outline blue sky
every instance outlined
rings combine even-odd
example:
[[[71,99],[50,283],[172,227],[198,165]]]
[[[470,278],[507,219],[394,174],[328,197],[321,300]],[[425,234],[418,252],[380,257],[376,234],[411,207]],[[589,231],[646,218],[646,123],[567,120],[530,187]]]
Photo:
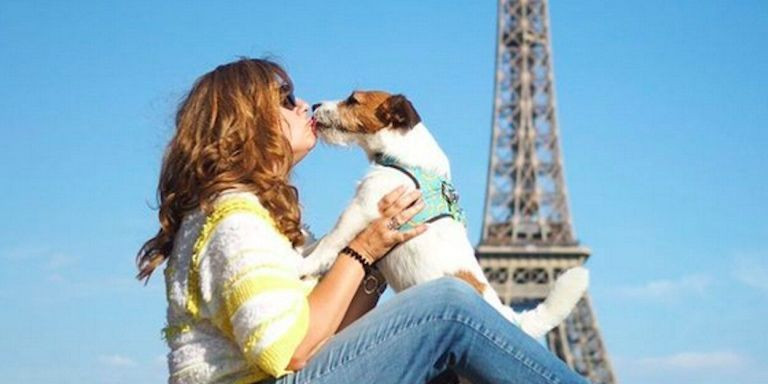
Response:
[[[300,96],[310,101],[341,97],[354,88],[382,88],[407,94],[452,161],[454,178],[468,214],[472,242],[479,240],[490,134],[497,5],[491,1],[208,2],[56,2],[0,0],[0,176],[2,180],[0,235],[0,376],[9,382],[112,383],[164,382],[166,349],[158,333],[164,322],[163,282],[155,277],[146,288],[133,281],[135,251],[157,229],[154,195],[162,150],[173,129],[172,116],[179,99],[198,76],[239,56],[272,56],[288,67]],[[594,252],[587,265],[592,271],[591,293],[608,350],[621,383],[768,383],[768,342],[762,331],[768,312],[768,185],[767,177],[768,111],[768,1],[551,1],[551,24],[559,122],[571,211],[577,235]],[[354,184],[366,167],[361,152],[320,146],[295,170],[306,220],[318,234],[327,231],[352,195]]]

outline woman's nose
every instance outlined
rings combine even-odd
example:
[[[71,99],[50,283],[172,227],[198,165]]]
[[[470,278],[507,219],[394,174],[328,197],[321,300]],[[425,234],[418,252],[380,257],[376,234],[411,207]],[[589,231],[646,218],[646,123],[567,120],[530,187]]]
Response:
[[[297,105],[299,108],[299,112],[304,113],[308,111],[309,107],[308,103],[302,99],[297,99]]]
[[[321,106],[321,103],[317,103],[312,105],[312,112],[313,112]]]

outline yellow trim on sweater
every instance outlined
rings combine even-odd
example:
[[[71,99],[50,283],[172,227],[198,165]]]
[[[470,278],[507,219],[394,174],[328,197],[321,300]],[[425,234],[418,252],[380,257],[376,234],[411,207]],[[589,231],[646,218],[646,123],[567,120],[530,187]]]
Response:
[[[237,308],[231,307],[232,303],[227,303],[226,297],[230,296],[234,293],[233,288],[235,284],[240,284],[243,279],[247,276],[249,279],[260,278],[266,273],[275,273],[284,274],[288,271],[283,265],[277,264],[260,264],[246,267],[244,271],[238,273],[223,285],[221,297],[225,298],[218,307],[214,309],[215,313],[211,320],[217,327],[234,341],[234,331],[231,322],[231,318],[237,311],[241,305],[237,305]],[[248,299],[244,297],[239,299],[243,302]]]
[[[222,295],[224,302],[224,307],[230,317],[234,315],[241,306],[248,300],[261,293],[280,290],[295,291],[304,299],[302,287],[298,278],[290,279],[284,277],[267,275],[261,276],[257,279],[244,279],[232,286],[230,290]]]
[[[188,294],[187,299],[186,308],[193,318],[198,318],[199,314],[201,297],[200,286],[199,264],[202,251],[207,244],[213,231],[218,224],[229,215],[235,213],[248,213],[253,214],[261,218],[274,228],[276,228],[275,224],[268,211],[258,203],[252,200],[241,198],[230,198],[215,205],[212,213],[206,217],[206,220],[194,245],[188,276],[187,289]]]
[[[226,292],[232,289],[232,287],[246,277],[253,274],[262,275],[260,274],[268,273],[272,276],[288,276],[295,277],[296,273],[295,269],[289,268],[284,265],[275,263],[265,263],[263,264],[248,265],[238,271],[231,277],[227,281],[222,284],[222,292]]]
[[[248,339],[243,348],[246,358],[254,363],[257,367],[271,376],[277,378],[293,371],[286,369],[296,349],[308,331],[309,325],[309,306],[307,300],[302,300],[298,309],[298,315],[288,331],[284,332],[282,336],[271,343],[254,356],[252,355],[253,349],[264,336],[267,329],[268,325],[253,332]]]

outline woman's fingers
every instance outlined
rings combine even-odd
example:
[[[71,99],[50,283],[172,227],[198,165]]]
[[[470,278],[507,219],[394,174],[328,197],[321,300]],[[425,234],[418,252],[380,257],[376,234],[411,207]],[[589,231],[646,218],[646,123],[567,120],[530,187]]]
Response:
[[[401,185],[385,195],[379,200],[378,207],[381,214],[384,215],[385,211],[389,209],[405,192],[405,186]]]
[[[428,229],[428,225],[426,224],[421,224],[410,230],[405,232],[399,233],[401,238],[398,242],[398,243],[405,242],[423,233]]]
[[[423,200],[419,199],[406,209],[398,213],[394,216],[399,224],[405,223],[415,216],[417,213],[423,209],[425,204]]]
[[[382,212],[382,216],[387,217],[391,217],[397,215],[416,202],[421,196],[420,190],[414,190],[407,193],[402,194],[395,202]]]

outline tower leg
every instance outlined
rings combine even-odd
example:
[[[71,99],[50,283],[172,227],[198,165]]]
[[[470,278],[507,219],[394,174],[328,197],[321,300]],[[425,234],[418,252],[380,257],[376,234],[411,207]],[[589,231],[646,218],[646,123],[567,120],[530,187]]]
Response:
[[[599,329],[589,296],[585,295],[579,302],[565,322],[547,334],[547,342],[549,349],[559,357],[574,370],[588,379],[595,384],[613,384],[617,382],[612,372],[612,368],[602,341]]]

